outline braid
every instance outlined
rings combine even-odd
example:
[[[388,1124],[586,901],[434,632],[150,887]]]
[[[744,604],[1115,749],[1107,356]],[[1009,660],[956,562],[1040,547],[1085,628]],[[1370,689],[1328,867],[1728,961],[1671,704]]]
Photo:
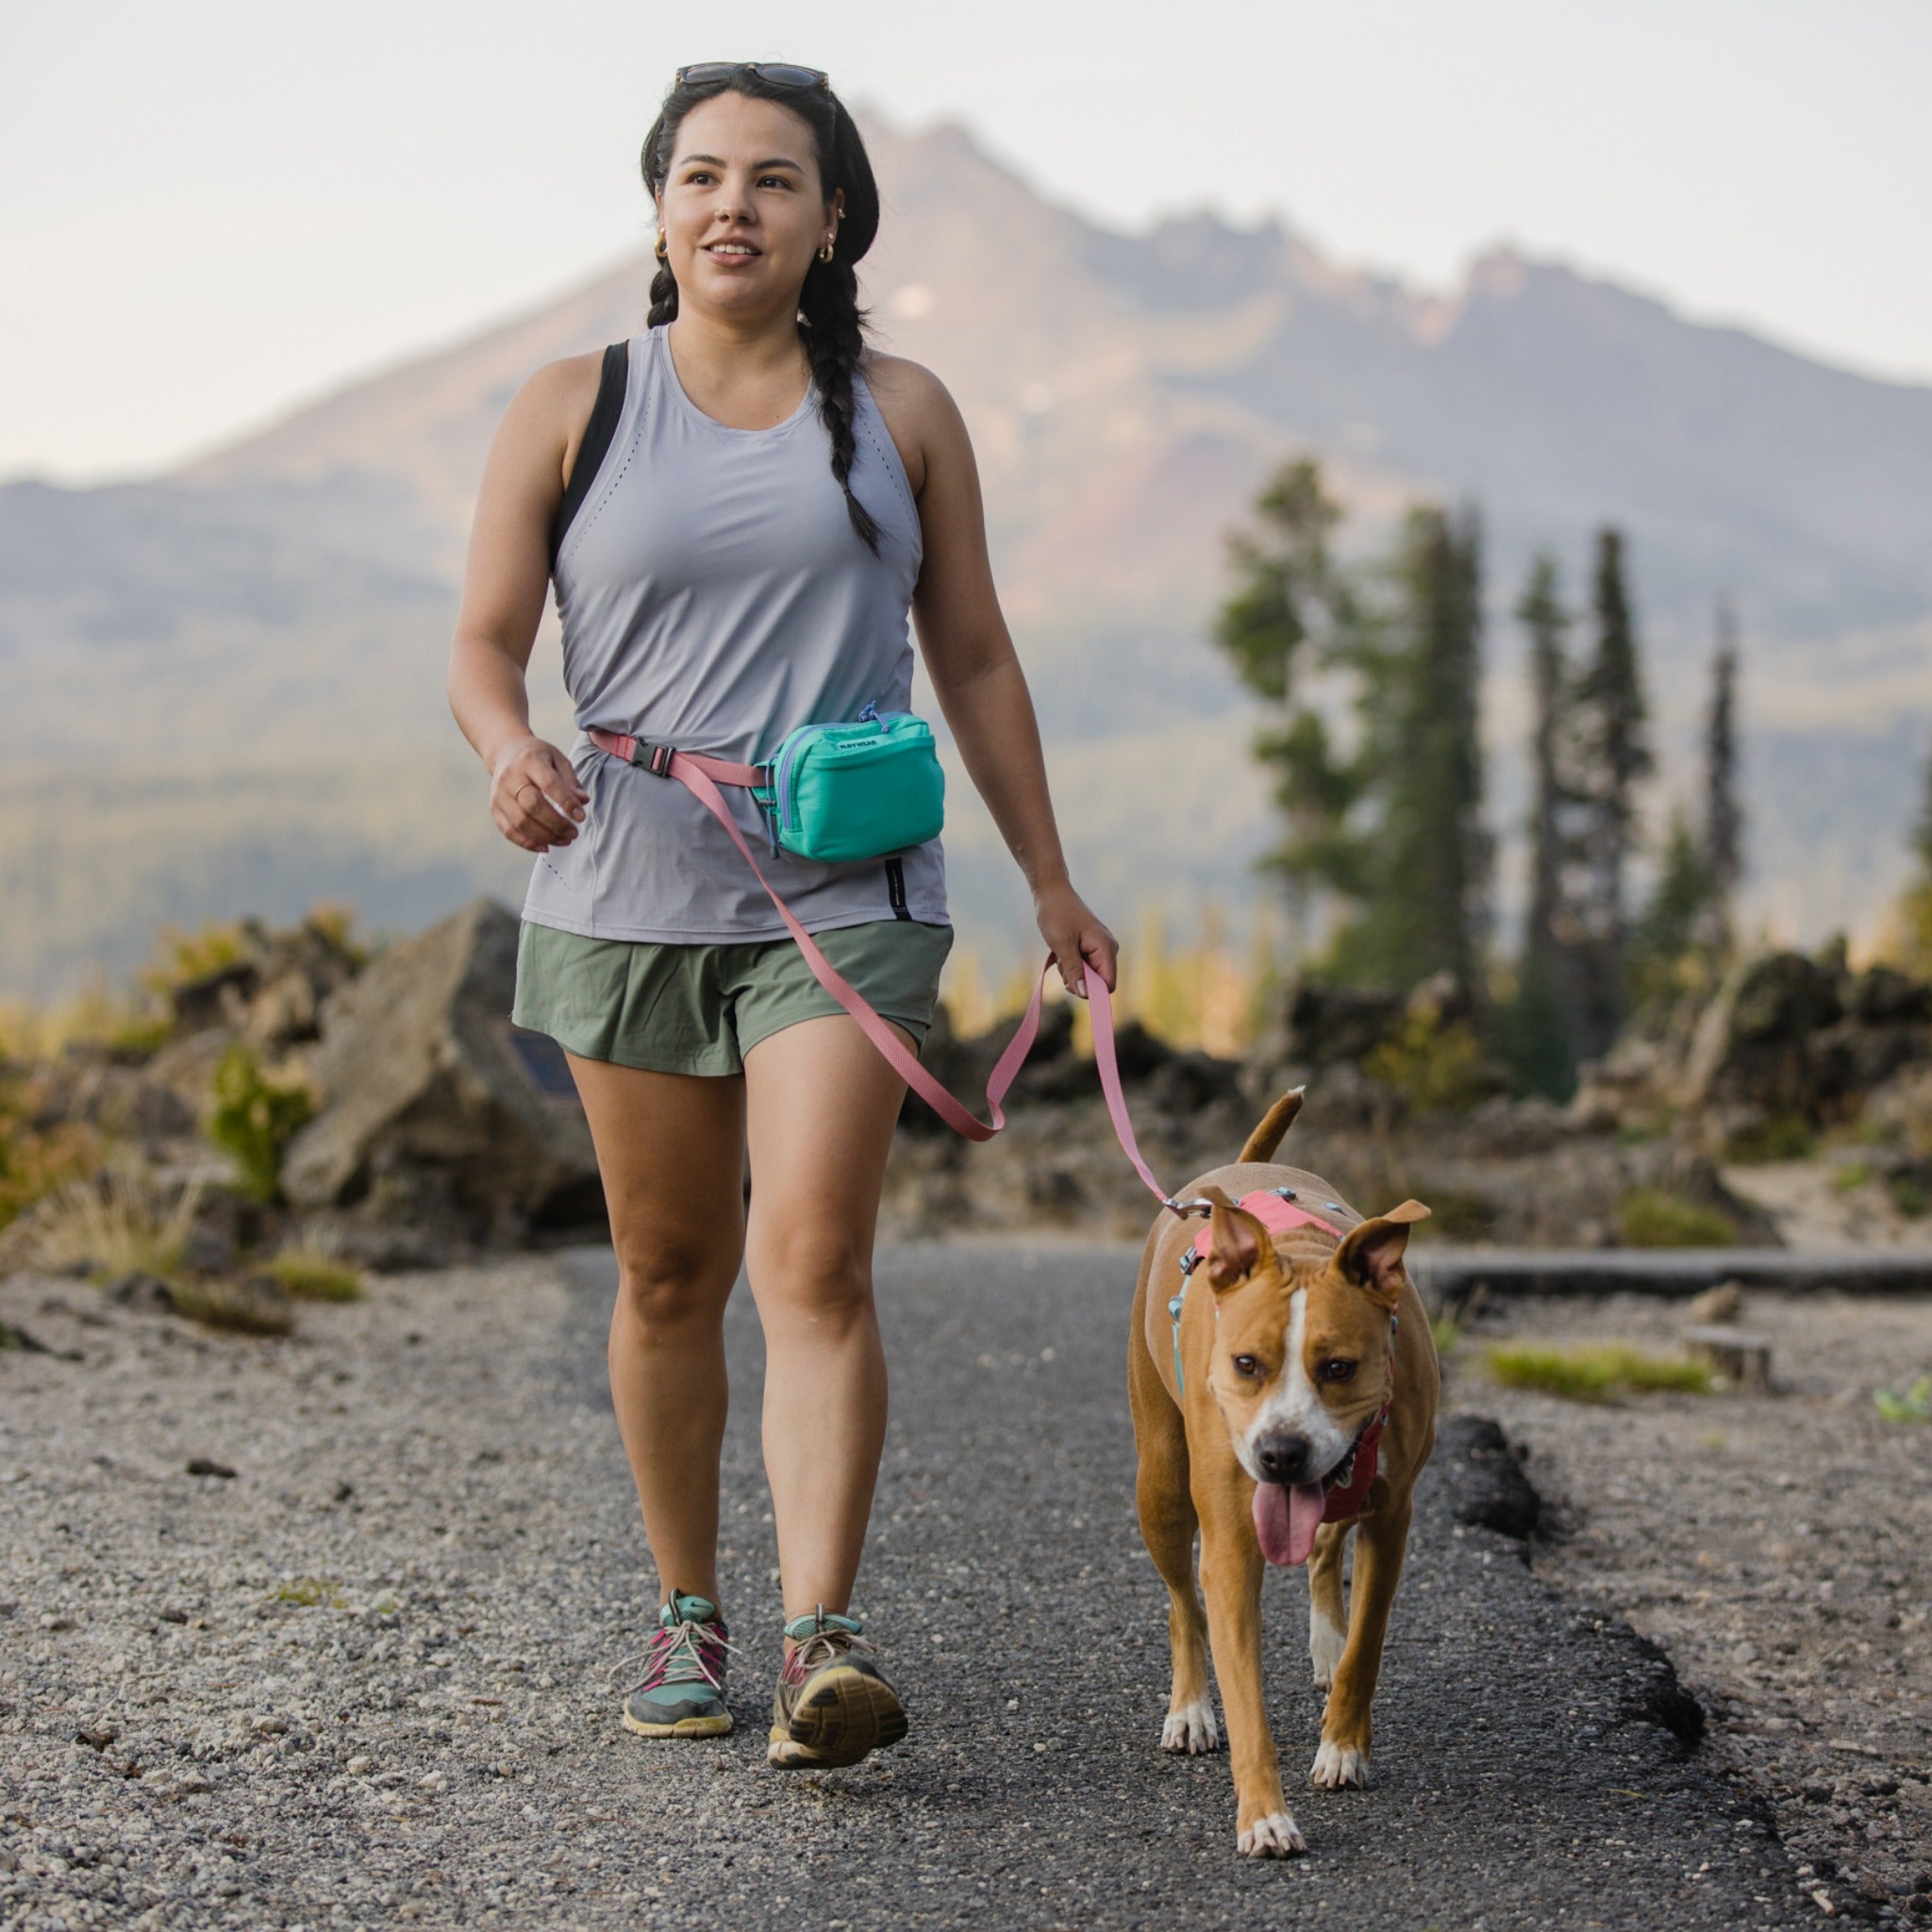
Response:
[[[863,350],[863,313],[858,305],[856,274],[850,263],[839,258],[836,247],[832,262],[814,261],[801,293],[801,341],[806,348],[820,396],[820,413],[831,441],[831,469],[844,494],[850,523],[858,535],[876,556],[881,534],[876,521],[854,494],[849,480],[856,454],[854,377]]]
[[[675,319],[678,311],[678,293],[677,285],[668,260],[660,258],[650,288],[650,306],[647,317],[647,327],[654,328]]]

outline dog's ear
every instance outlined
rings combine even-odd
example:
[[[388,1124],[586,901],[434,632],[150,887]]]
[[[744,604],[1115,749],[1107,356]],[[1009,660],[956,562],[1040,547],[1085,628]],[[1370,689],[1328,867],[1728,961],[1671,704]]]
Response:
[[[1429,1217],[1430,1209],[1411,1198],[1386,1214],[1360,1224],[1344,1238],[1336,1253],[1336,1264],[1345,1277],[1386,1307],[1393,1307],[1405,1281],[1404,1257],[1412,1224]]]
[[[1213,1203],[1206,1269],[1210,1285],[1219,1292],[1231,1289],[1255,1272],[1271,1244],[1267,1229],[1257,1219],[1236,1207],[1222,1189],[1211,1185],[1201,1190],[1201,1198]]]

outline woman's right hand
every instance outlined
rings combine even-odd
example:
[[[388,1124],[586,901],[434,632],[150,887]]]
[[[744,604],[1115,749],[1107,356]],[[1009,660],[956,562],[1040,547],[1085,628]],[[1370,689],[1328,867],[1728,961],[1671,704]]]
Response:
[[[578,781],[568,758],[560,750],[531,734],[508,741],[498,752],[491,766],[491,810],[497,826],[510,842],[534,853],[543,853],[553,846],[573,842],[585,814],[589,796]]]

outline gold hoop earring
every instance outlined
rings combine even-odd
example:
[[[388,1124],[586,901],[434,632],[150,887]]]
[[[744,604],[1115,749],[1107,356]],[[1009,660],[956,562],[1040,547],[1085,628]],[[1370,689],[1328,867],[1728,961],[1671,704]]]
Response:
[[[819,260],[823,263],[829,263],[834,258],[834,244],[833,241],[827,241],[817,253]]]
[[[661,262],[668,260],[668,253],[664,235],[660,232],[658,237],[654,248],[654,254],[657,259]]]

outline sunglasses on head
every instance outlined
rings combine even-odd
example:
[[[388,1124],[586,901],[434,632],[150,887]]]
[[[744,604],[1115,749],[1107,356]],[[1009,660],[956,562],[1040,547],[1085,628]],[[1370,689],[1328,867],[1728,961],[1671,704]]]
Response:
[[[745,74],[780,86],[830,92],[829,76],[823,72],[807,67],[783,63],[721,62],[699,63],[679,68],[674,80],[676,87],[710,85]]]

